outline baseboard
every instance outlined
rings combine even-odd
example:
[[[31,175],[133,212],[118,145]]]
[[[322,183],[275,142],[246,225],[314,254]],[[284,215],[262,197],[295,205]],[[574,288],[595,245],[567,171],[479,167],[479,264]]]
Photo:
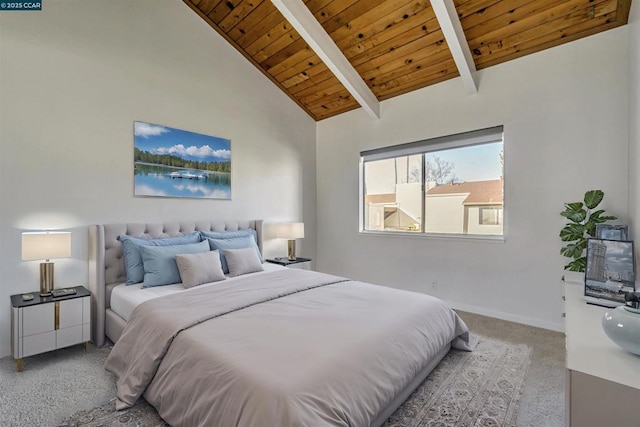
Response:
[[[560,332],[564,332],[564,322],[560,321],[556,323],[554,322],[543,321],[538,319],[515,315],[514,314],[497,311],[492,310],[477,306],[451,301],[444,300],[448,305],[454,309],[468,312],[485,316],[518,323],[549,330]]]

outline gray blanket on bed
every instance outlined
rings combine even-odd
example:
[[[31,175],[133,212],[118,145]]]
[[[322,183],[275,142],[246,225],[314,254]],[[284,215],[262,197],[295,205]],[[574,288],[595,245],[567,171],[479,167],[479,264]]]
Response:
[[[351,281],[335,276],[300,270],[287,269],[208,286],[148,301],[137,307],[106,362],[106,368],[117,376],[117,409],[129,408],[143,394],[167,422],[174,426],[215,425],[254,426],[258,425],[289,426],[300,425],[367,426],[441,349],[450,342],[457,348],[467,349],[468,333],[463,321],[439,300],[430,296]]]

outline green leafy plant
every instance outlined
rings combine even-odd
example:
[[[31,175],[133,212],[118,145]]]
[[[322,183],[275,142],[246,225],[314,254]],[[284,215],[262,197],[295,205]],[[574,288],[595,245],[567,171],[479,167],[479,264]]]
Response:
[[[583,256],[587,246],[587,239],[590,237],[595,237],[596,229],[596,225],[611,220],[618,219],[614,216],[606,215],[604,210],[594,210],[602,201],[604,197],[604,192],[600,190],[590,190],[585,193],[583,202],[565,203],[565,210],[560,214],[570,221],[560,232],[559,236],[563,242],[571,242],[562,248],[560,252],[563,256],[573,259],[563,269],[576,272],[584,272],[586,267],[586,256]]]

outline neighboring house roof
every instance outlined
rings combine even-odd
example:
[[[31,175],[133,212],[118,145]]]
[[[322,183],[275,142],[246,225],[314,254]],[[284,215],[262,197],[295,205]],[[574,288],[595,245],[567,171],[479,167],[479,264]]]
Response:
[[[386,194],[378,194],[366,195],[365,198],[365,203],[395,203],[396,201],[396,194],[394,193],[388,193]]]
[[[500,179],[496,180],[456,183],[452,183],[440,185],[432,188],[427,191],[427,196],[440,195],[469,194],[462,204],[502,204],[503,200],[503,181]]]

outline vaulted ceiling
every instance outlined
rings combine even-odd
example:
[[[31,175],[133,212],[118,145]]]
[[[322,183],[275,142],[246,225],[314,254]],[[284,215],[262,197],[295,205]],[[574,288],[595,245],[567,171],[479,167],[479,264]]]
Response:
[[[303,0],[306,6],[347,59],[379,101],[459,76],[459,72],[430,0]],[[195,12],[230,43],[312,117],[321,120],[360,107],[355,98],[279,11],[270,0],[183,0]],[[482,69],[619,26],[627,23],[632,0],[451,0],[464,34],[462,42],[467,45],[476,69]]]

